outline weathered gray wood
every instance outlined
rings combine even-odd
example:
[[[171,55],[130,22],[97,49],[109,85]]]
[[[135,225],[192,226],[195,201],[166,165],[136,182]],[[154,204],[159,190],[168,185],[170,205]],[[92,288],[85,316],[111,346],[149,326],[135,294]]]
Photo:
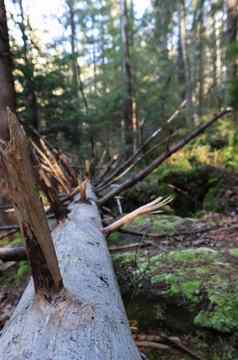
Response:
[[[90,193],[91,203],[75,203],[67,221],[56,228],[53,233],[53,237],[66,290],[55,296],[50,302],[41,298],[35,297],[32,283],[29,284],[13,315],[0,336],[0,360],[137,360],[141,359],[139,352],[132,338],[112,266],[111,260],[104,237],[101,230],[101,222],[92,192]]]

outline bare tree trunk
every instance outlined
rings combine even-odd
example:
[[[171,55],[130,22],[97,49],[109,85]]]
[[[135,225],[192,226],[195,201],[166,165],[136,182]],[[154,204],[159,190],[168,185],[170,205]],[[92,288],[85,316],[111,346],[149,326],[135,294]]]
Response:
[[[88,105],[84,90],[84,86],[81,77],[81,68],[78,63],[78,58],[76,46],[76,32],[75,11],[75,0],[67,0],[66,2],[69,10],[69,14],[70,36],[71,52],[72,60],[72,72],[73,76],[72,78],[73,86],[76,96],[80,92],[85,107],[86,113],[88,110]]]
[[[87,189],[87,200],[75,203],[71,207],[71,212],[64,224],[59,225],[53,233],[53,237],[64,281],[65,288],[58,292],[49,291],[56,285],[56,290],[61,289],[62,283],[58,268],[53,246],[49,240],[42,216],[42,210],[38,207],[39,201],[34,184],[30,180],[32,172],[27,151],[27,146],[20,130],[16,131],[14,118],[11,126],[12,146],[8,147],[2,151],[9,174],[13,175],[9,180],[12,193],[16,202],[22,229],[27,237],[28,252],[32,266],[34,283],[39,295],[34,295],[32,281],[28,286],[12,317],[3,330],[0,340],[0,359],[15,360],[34,360],[38,359],[77,360],[81,359],[96,360],[141,360],[140,354],[132,338],[112,266],[111,260],[103,234],[101,220],[95,203],[96,199],[89,185]],[[17,149],[22,149],[21,156],[17,153]],[[44,226],[39,229],[39,219]],[[38,292],[43,286],[44,292]]]
[[[181,38],[181,47],[184,66],[185,74],[185,82],[187,106],[187,125],[191,127],[191,120],[193,120],[193,103],[192,84],[191,67],[190,58],[188,52],[188,44],[187,17],[187,13],[186,4],[185,0],[181,0],[181,3],[179,7],[179,22]]]
[[[213,0],[212,5],[212,40],[213,46],[211,50],[212,52],[212,72],[213,88],[216,92],[217,89],[218,81],[218,68],[217,64],[218,60],[218,47],[217,25],[216,10],[216,6],[215,8],[216,1]]]
[[[226,0],[227,6],[227,37],[226,35],[228,47],[227,65],[227,69],[228,93],[229,91],[227,98],[229,103],[231,99],[230,92],[231,88],[238,80],[238,73],[237,56],[232,55],[232,47],[236,44],[238,31],[238,0]]]
[[[34,78],[34,66],[31,58],[29,54],[29,46],[28,44],[29,40],[27,35],[26,22],[25,16],[24,13],[23,2],[22,0],[18,0],[19,4],[21,21],[19,24],[20,29],[23,42],[23,48],[24,58],[25,64],[27,68],[25,73],[26,81],[26,88],[27,100],[29,107],[31,111],[31,122],[34,128],[38,130],[40,126],[39,121],[39,109],[35,88],[34,81],[33,76]]]
[[[123,64],[124,82],[124,86],[125,94],[124,92],[123,114],[125,138],[125,156],[129,155],[134,148],[133,143],[135,141],[135,137],[133,135],[133,85],[131,63],[130,54],[129,31],[129,22],[128,13],[127,0],[120,0],[121,22],[121,32],[123,55]]]
[[[13,73],[12,75],[13,67],[12,57],[10,51],[8,30],[7,23],[6,12],[4,0],[0,0],[0,136],[1,140],[8,140],[9,136],[7,123],[6,108],[9,107],[12,111],[16,111],[16,98],[14,86]],[[4,181],[4,172],[2,166],[0,166],[0,206],[8,203],[7,189],[6,185]],[[0,212],[0,225],[11,223],[11,220],[5,211],[1,209]],[[14,218],[12,222],[15,222]]]
[[[199,75],[198,79],[199,87],[198,101],[199,105],[198,110],[198,115],[202,117],[203,112],[203,108],[204,90],[204,62],[205,61],[204,54],[204,40],[205,42],[204,35],[205,31],[204,26],[204,1],[202,1],[199,11],[200,11],[199,22]]]
[[[0,111],[4,110],[5,112],[7,106],[14,112],[16,108],[16,99],[14,86],[14,82],[12,73],[13,67],[12,59],[10,51],[8,29],[7,25],[6,12],[4,0],[0,0],[0,85],[1,83],[0,90]],[[1,125],[0,136],[2,139],[6,139],[7,135],[6,133],[7,123],[5,123],[5,126],[2,126],[2,120]]]

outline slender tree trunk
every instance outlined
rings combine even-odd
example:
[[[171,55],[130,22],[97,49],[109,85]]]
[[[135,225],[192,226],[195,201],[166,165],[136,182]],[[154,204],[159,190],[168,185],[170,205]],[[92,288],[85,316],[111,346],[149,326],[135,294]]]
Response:
[[[191,119],[193,119],[193,102],[192,83],[191,68],[191,64],[189,55],[188,50],[188,41],[187,20],[187,13],[186,4],[185,0],[181,0],[181,3],[179,7],[179,22],[181,37],[181,47],[185,73],[185,78],[186,82],[185,82],[187,106],[187,125],[191,127]]]
[[[205,61],[204,54],[204,40],[205,42],[204,35],[205,31],[204,26],[204,9],[203,5],[204,3],[203,1],[200,8],[199,25],[199,72],[199,76],[198,81],[199,85],[198,104],[199,102],[198,113],[200,117],[203,113],[203,109],[204,89],[204,70],[205,66],[204,61]]]
[[[124,92],[123,111],[123,115],[125,134],[125,154],[126,156],[130,154],[134,147],[133,144],[134,139],[133,134],[133,87],[132,72],[130,54],[129,29],[129,22],[128,13],[127,0],[120,0],[121,22],[121,36],[122,40],[123,60],[124,85]]]
[[[230,102],[230,91],[232,84],[236,84],[234,83],[238,81],[238,73],[237,56],[234,56],[232,49],[232,47],[236,44],[238,32],[238,0],[225,0],[227,1],[226,6],[227,4],[227,33],[226,31],[227,37],[228,50],[227,61],[227,70],[228,92],[227,99],[228,97],[228,102]]]
[[[0,111],[5,111],[8,106],[12,111],[16,111],[16,99],[14,86],[14,82],[12,73],[13,67],[12,59],[9,44],[9,40],[8,29],[7,25],[6,12],[4,0],[0,0],[0,85],[1,83],[0,90]],[[7,124],[6,124],[5,130],[1,123],[0,137],[5,140],[7,136],[6,132]]]
[[[16,111],[16,97],[14,85],[13,74],[13,65],[12,58],[10,50],[9,41],[8,29],[7,25],[6,10],[4,0],[0,0],[0,139],[6,141],[9,137],[7,122],[6,108],[9,107],[12,111]],[[4,181],[4,171],[1,164],[0,166],[0,204],[3,205],[9,202],[7,194],[7,189],[6,185]],[[11,220],[7,214],[4,210],[0,210],[0,225],[11,223]],[[14,218],[12,222],[15,222]]]
[[[29,40],[27,35],[27,31],[25,23],[25,17],[24,13],[23,2],[22,0],[18,0],[19,2],[21,22],[19,25],[22,37],[23,43],[24,60],[27,68],[25,73],[26,81],[26,86],[27,100],[29,107],[31,111],[31,122],[34,128],[38,130],[40,126],[39,119],[39,109],[36,92],[35,90],[34,79],[34,66],[29,54],[29,48],[28,44]]]
[[[218,60],[218,49],[217,28],[217,24],[216,11],[215,6],[216,2],[214,1],[212,4],[212,44],[213,46],[211,50],[212,52],[211,58],[212,60],[212,71],[213,89],[216,91],[218,83],[218,68],[217,64]]]
[[[71,52],[72,60],[72,75],[73,73],[72,80],[73,86],[75,93],[77,97],[79,93],[80,92],[86,112],[88,111],[88,106],[87,99],[85,94],[84,87],[81,76],[81,68],[79,64],[78,63],[78,59],[76,43],[77,39],[76,29],[75,10],[75,0],[67,0],[67,5],[69,10],[69,14],[70,36]]]

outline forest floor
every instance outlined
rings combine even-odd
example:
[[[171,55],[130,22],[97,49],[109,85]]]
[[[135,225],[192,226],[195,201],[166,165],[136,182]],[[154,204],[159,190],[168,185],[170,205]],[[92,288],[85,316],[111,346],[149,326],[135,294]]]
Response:
[[[238,284],[237,280],[238,264],[238,228],[237,223],[238,217],[234,212],[228,215],[215,213],[208,213],[199,219],[191,218],[184,218],[168,215],[157,215],[150,218],[140,219],[130,229],[144,233],[159,233],[158,238],[140,237],[125,234],[111,240],[115,245],[113,252],[114,263],[130,321],[137,324],[139,333],[144,333],[157,336],[161,334],[179,338],[182,344],[204,360],[221,360],[238,359],[237,341],[238,321]],[[168,350],[147,352],[149,359],[193,359],[194,357],[166,343]],[[132,244],[136,241],[142,243],[142,248],[117,253],[115,249],[125,243]],[[152,244],[148,247],[143,247],[149,239]]]
[[[130,230],[138,232],[144,235],[113,234],[109,239],[109,246],[113,249],[112,253],[117,274],[131,325],[138,327],[139,333],[143,333],[157,335],[162,333],[168,336],[178,337],[183,345],[200,356],[204,360],[223,360],[238,359],[237,345],[238,317],[232,313],[237,307],[237,302],[228,304],[230,308],[219,310],[224,304],[219,303],[223,298],[223,293],[227,291],[238,298],[238,284],[236,277],[238,270],[238,215],[234,212],[229,214],[209,213],[198,219],[194,218],[184,218],[172,215],[156,215],[146,218],[138,219],[134,224],[130,226]],[[12,313],[22,293],[29,278],[29,268],[26,262],[13,263],[0,263],[0,330]],[[148,354],[149,359],[178,360],[195,358],[167,343],[167,349],[152,351],[143,350]],[[143,246],[136,249],[122,251],[120,246],[138,243]],[[204,319],[200,310],[208,310],[210,315],[214,308],[219,308],[213,317]],[[215,289],[211,296],[214,300],[210,301],[208,288],[214,283]],[[200,324],[193,325],[195,316],[197,316]],[[9,241],[15,245],[16,240],[13,236]],[[223,321],[222,316],[225,314],[229,321]],[[148,237],[149,232],[154,234],[152,238]],[[198,272],[202,273],[202,277],[197,277]],[[1,245],[6,246],[6,239]],[[230,291],[230,286],[235,292]],[[201,326],[202,321],[206,326]],[[179,282],[180,288],[176,287]]]

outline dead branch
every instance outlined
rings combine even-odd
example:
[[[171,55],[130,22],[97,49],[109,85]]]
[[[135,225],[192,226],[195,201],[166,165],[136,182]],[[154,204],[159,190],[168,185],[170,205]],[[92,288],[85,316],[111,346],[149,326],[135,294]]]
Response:
[[[110,252],[113,253],[119,252],[130,251],[134,250],[141,249],[153,246],[154,244],[153,242],[149,241],[142,241],[144,242],[139,242],[127,245],[115,246],[113,246],[109,247]]]
[[[169,348],[168,345],[169,344],[186,354],[190,355],[192,357],[197,360],[202,360],[200,356],[196,354],[187,347],[182,344],[180,339],[176,337],[169,337],[165,335],[159,335],[161,336],[153,335],[137,334],[135,335],[134,336],[135,342],[136,342],[138,346],[142,347],[144,346],[140,344],[146,343],[145,347],[146,347],[157,348],[154,345],[155,344],[167,346],[167,350]],[[160,348],[161,347],[157,347],[159,350]],[[150,347],[149,343],[150,344],[152,345]]]
[[[19,229],[19,225],[15,224],[11,224],[13,225],[1,225],[0,227],[0,231],[17,230]]]
[[[5,233],[0,236],[0,240],[7,238],[12,235],[18,232],[20,230],[18,229],[11,229],[13,230],[9,230],[9,231]]]
[[[98,205],[102,206],[106,203],[112,198],[131,187],[135,184],[141,181],[146,177],[152,173],[156,168],[175,153],[181,149],[187,144],[200,135],[217,121],[226,115],[231,114],[232,110],[230,109],[225,109],[225,110],[216,115],[209,121],[199,126],[194,130],[186,135],[184,138],[168,149],[157,158],[149,165],[138,173],[133,175],[126,180],[120,185],[116,188],[112,190],[103,197],[98,200]]]
[[[103,228],[103,230],[104,234],[108,235],[113,232],[116,231],[122,227],[134,221],[138,216],[147,215],[152,213],[155,211],[157,211],[172,201],[173,198],[170,196],[164,199],[161,197],[156,198],[154,201],[140,207],[128,214],[119,219],[110,225],[107,226]]]
[[[97,178],[96,183],[96,185],[100,183],[106,176],[107,175],[116,168],[116,166],[118,163],[119,157],[118,155],[114,155],[111,160],[107,163],[104,169],[101,173]]]
[[[163,129],[162,127],[154,131],[152,135],[147,138],[146,140],[142,145],[129,159],[124,162],[111,173],[110,173],[108,177],[104,179],[100,185],[97,189],[97,191],[101,191],[104,187],[110,183],[112,179],[113,179],[126,171],[126,169],[130,169],[133,164],[138,162],[136,160],[139,155],[141,155],[151,142],[157,137]],[[179,114],[186,104],[186,101],[183,101],[176,111],[170,117],[166,122],[168,124],[172,122]],[[140,157],[144,159],[144,156]]]
[[[147,341],[139,341],[135,340],[136,344],[139,348],[147,348],[159,350],[168,350],[171,348],[167,345],[165,345],[157,342]]]
[[[7,247],[3,247],[5,248],[0,248],[0,260],[4,262],[19,261],[25,260],[27,259],[27,255],[25,247],[11,247],[13,248]]]

